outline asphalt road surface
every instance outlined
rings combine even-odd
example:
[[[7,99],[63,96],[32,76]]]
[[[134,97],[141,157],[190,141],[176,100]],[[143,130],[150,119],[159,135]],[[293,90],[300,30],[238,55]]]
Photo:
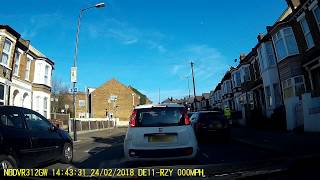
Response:
[[[208,143],[199,144],[200,151],[196,161],[172,161],[150,162],[139,162],[135,163],[125,162],[123,151],[123,142],[126,130],[125,128],[120,128],[116,129],[113,129],[79,135],[80,141],[74,144],[74,160],[73,164],[52,163],[47,166],[47,168],[66,168],[70,167],[77,168],[95,168],[126,167],[134,168],[137,167],[171,166],[198,165],[212,165],[227,164],[244,163],[269,159],[277,156],[273,153],[260,149],[258,149],[232,141],[228,142],[223,142],[215,141]]]

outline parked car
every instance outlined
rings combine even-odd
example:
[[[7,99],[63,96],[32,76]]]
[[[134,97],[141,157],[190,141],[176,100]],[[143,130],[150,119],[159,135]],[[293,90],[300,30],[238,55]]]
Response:
[[[196,137],[190,123],[185,107],[177,104],[162,104],[160,105],[144,105],[136,107],[133,111],[125,139],[124,144],[124,152],[125,156],[128,161],[143,160],[147,161],[177,159],[195,159],[198,149]]]
[[[49,161],[60,160],[66,163],[70,163],[73,158],[73,143],[71,137],[64,131],[56,127],[52,124],[44,117],[38,113],[29,109],[11,106],[0,106],[0,169],[20,167],[33,167]]]
[[[199,141],[206,139],[206,140],[211,139],[229,140],[230,136],[230,132],[228,120],[225,118],[223,113],[219,111],[205,111],[201,112],[198,112],[192,115],[191,120],[192,126]]]

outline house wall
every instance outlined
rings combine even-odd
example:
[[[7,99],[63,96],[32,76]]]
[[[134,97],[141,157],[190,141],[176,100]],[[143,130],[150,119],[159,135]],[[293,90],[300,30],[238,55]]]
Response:
[[[114,79],[113,79],[104,84],[91,93],[91,97],[92,101],[91,105],[92,109],[92,117],[97,118],[104,118],[106,117],[106,113],[107,111],[110,115],[112,112],[113,116],[113,117],[117,117],[121,120],[128,121],[133,109],[133,107],[139,104],[139,97],[138,95],[132,96],[134,92],[130,89],[124,85]],[[118,97],[116,102],[108,101],[112,95],[114,95]],[[133,103],[134,100],[134,105]]]

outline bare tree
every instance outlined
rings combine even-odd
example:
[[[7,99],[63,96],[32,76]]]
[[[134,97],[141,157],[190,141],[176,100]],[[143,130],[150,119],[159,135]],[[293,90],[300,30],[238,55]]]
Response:
[[[68,92],[68,88],[66,84],[64,83],[63,83],[61,79],[53,79],[52,82],[52,91],[51,108],[51,112],[56,113],[58,113],[62,111],[60,110],[65,110],[65,104],[69,104],[67,96]]]

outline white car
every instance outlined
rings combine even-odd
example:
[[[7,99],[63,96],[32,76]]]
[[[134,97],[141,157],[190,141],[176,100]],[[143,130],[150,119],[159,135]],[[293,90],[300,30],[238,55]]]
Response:
[[[133,111],[127,132],[124,142],[124,153],[127,160],[130,161],[141,160],[146,161],[182,159],[195,159],[198,150],[198,146],[195,134],[190,124],[190,120],[187,114],[185,107],[177,104],[162,104],[160,105],[144,105],[136,107]]]

